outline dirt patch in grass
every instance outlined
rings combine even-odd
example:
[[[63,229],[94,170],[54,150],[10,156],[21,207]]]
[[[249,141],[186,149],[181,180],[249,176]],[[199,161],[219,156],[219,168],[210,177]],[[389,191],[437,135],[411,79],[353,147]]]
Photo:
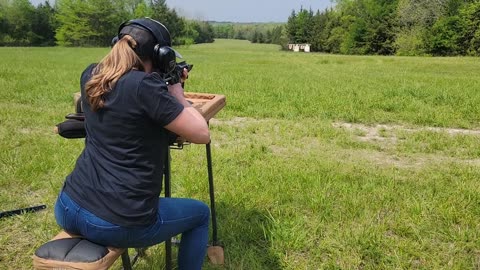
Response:
[[[416,127],[414,128],[401,125],[388,125],[384,124],[368,125],[357,123],[334,122],[332,127],[344,129],[354,132],[359,138],[359,140],[366,141],[386,141],[384,140],[396,141],[397,139],[395,136],[394,131],[398,130],[399,131],[413,132],[428,131],[446,133],[452,135],[469,135],[480,136],[480,130],[466,129],[450,128],[428,127]]]
[[[401,169],[414,170],[422,169],[426,166],[441,166],[442,164],[455,163],[473,166],[480,166],[480,159],[454,156],[450,156],[446,153],[435,153],[406,151],[397,146],[405,140],[404,134],[412,134],[423,131],[444,132],[453,135],[467,135],[480,136],[480,130],[472,130],[445,128],[423,127],[413,128],[400,125],[371,125],[336,122],[332,124],[331,128],[345,130],[350,140],[362,142],[362,146],[349,145],[345,146],[344,139],[335,137],[326,137],[306,135],[311,128],[310,122],[297,122],[279,119],[258,119],[246,117],[237,117],[229,119],[211,119],[211,126],[224,127],[214,132],[213,146],[218,147],[235,147],[235,151],[255,145],[262,145],[273,155],[283,159],[288,159],[294,156],[314,157],[318,159],[335,160],[339,162],[360,163],[365,163],[371,166],[392,167]],[[278,130],[278,126],[285,126],[286,124],[291,128]],[[237,129],[246,131],[239,136]],[[324,126],[329,130],[329,123]]]
[[[334,159],[339,162],[352,163],[363,163],[386,168],[391,167],[410,170],[418,170],[428,166],[437,166],[448,163],[461,163],[473,166],[480,166],[480,159],[463,159],[433,154],[407,154],[391,152],[387,152],[364,149],[348,149],[338,148],[332,149],[325,144],[317,141],[317,142],[308,143],[308,147],[302,148],[297,148],[274,145],[268,147],[275,156],[287,157],[301,155],[317,155],[321,158],[330,159]],[[305,141],[309,141],[307,138]]]
[[[337,122],[332,124],[335,128],[348,130],[354,134],[358,140],[362,141],[385,142],[391,142],[393,143],[397,141],[397,138],[395,136],[391,136],[390,132],[396,128],[394,126],[380,125],[370,126],[362,124],[344,123]]]
[[[421,153],[398,153],[395,149],[395,145],[403,139],[396,135],[400,132],[415,133],[425,131],[444,133],[454,136],[457,135],[480,136],[480,130],[449,128],[427,127],[410,127],[399,125],[387,125],[383,124],[369,125],[354,123],[336,122],[331,125],[335,128],[346,130],[352,134],[357,141],[368,142],[379,146],[385,151],[363,150],[349,150],[349,153],[357,153],[362,158],[370,161],[375,164],[388,166],[392,166],[403,168],[421,168],[428,164],[461,163],[473,166],[480,166],[480,159],[468,159],[437,154]]]

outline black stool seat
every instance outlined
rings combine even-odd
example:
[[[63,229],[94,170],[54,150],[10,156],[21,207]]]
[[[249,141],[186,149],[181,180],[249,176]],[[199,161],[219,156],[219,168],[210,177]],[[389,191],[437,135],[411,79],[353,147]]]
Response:
[[[109,251],[106,247],[96,244],[84,239],[80,238],[68,238],[66,239],[60,239],[48,242],[41,246],[35,253],[35,255],[41,258],[51,260],[67,262],[77,262],[88,263],[95,262],[99,260],[107,255]]]
[[[62,231],[57,237],[39,247],[36,251],[33,257],[33,264],[34,268],[39,270],[54,269],[65,269],[72,270],[76,269],[91,270],[107,270],[125,251],[125,249],[111,248],[96,244],[80,237],[68,237],[69,235]],[[67,237],[65,238],[58,238],[60,237]]]

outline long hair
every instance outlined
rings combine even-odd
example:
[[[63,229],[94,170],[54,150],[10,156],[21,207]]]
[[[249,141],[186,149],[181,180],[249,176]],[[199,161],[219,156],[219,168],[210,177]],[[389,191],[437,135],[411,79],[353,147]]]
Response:
[[[85,84],[85,89],[90,106],[92,111],[96,111],[104,107],[104,95],[112,90],[119,78],[132,69],[144,70],[144,65],[141,59],[133,50],[137,45],[136,41],[129,35],[125,35],[115,44],[111,50],[100,62],[94,70],[92,78]]]

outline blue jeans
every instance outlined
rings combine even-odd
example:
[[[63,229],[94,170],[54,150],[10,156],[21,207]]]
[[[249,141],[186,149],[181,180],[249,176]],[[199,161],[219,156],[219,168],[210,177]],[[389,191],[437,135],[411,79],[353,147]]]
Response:
[[[122,248],[147,247],[160,243],[178,234],[182,234],[178,255],[178,265],[179,269],[201,269],[205,257],[208,240],[209,208],[205,203],[193,199],[175,198],[160,198],[156,224],[144,227],[124,227],[113,224],[98,217],[81,207],[64,192],[61,192],[57,200],[55,207],[55,217],[58,224],[67,232],[80,235],[91,241],[102,245]]]

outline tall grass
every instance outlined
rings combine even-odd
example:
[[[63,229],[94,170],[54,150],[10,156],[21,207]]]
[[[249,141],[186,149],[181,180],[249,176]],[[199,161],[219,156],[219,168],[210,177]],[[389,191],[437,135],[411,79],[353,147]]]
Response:
[[[214,43],[178,48],[188,62],[194,65],[185,89],[195,92],[221,93],[227,95],[227,106],[211,121],[214,169],[220,241],[225,245],[226,269],[480,269],[480,131],[480,64],[477,58],[441,58],[346,56],[282,52],[276,46],[255,44],[239,41],[218,40]],[[53,204],[66,176],[70,171],[83,146],[83,140],[66,140],[52,133],[52,127],[73,110],[72,94],[78,90],[80,72],[90,63],[100,60],[108,49],[42,48],[0,48],[0,211],[44,203],[48,210],[0,220],[0,269],[30,269],[33,251],[59,231],[53,216]],[[208,200],[205,155],[203,146],[191,145],[180,151],[173,151],[173,195]],[[158,269],[163,267],[163,247],[157,246],[148,250],[148,256],[140,261],[137,269]],[[218,269],[206,262],[205,269]]]

